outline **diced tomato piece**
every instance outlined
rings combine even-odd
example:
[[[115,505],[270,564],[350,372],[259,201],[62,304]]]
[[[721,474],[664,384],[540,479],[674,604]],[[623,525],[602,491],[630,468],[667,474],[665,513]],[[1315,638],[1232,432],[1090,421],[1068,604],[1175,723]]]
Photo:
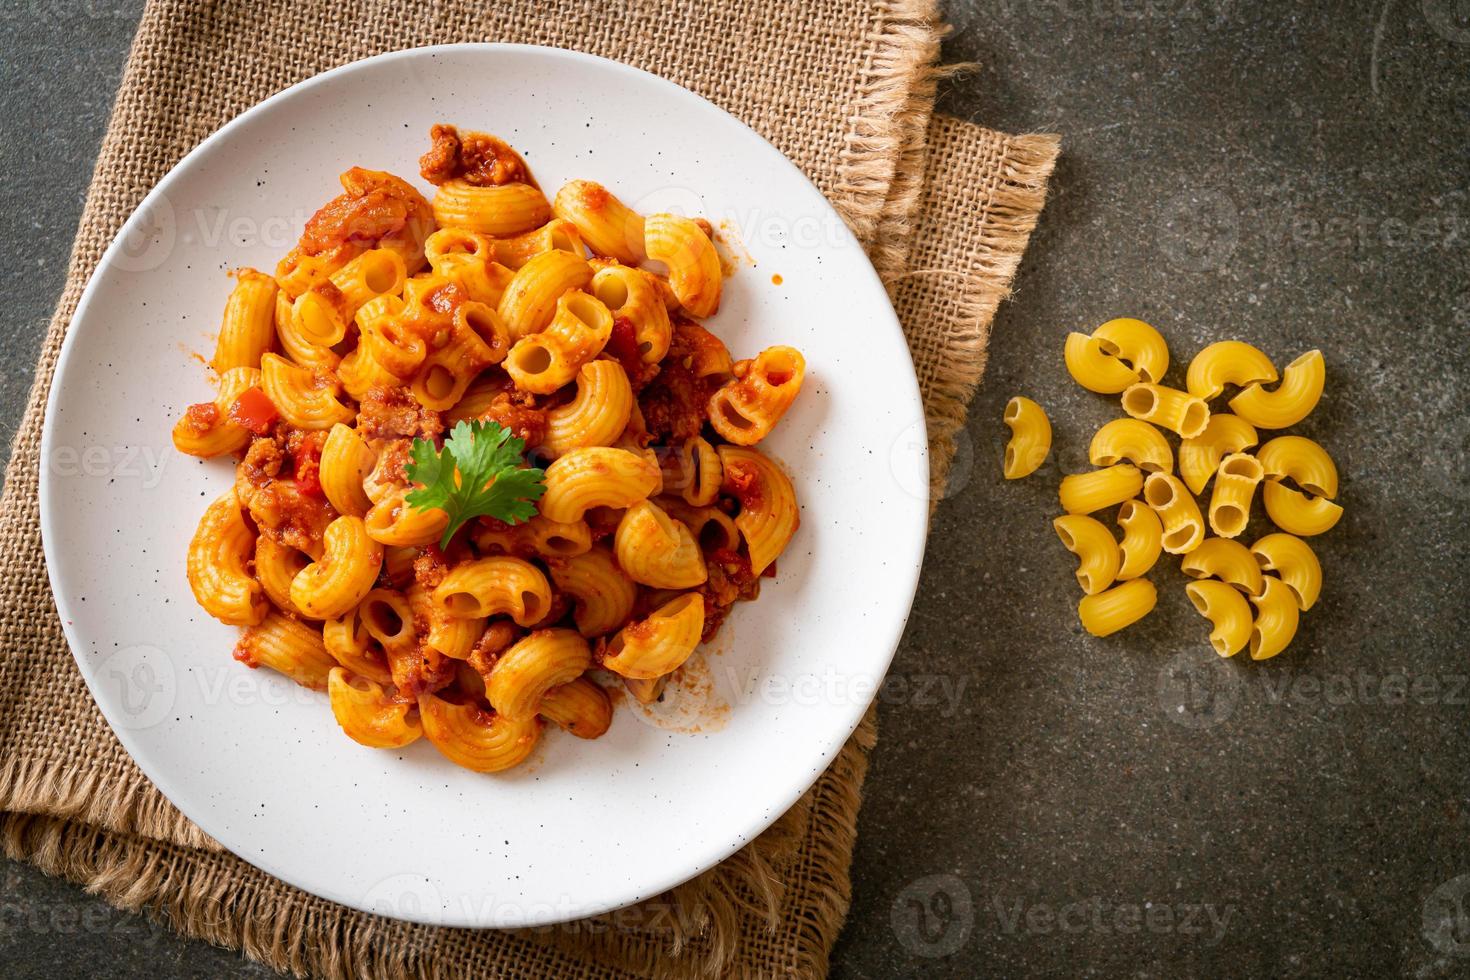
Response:
[[[325,441],[325,432],[311,432],[300,440],[293,453],[294,477],[297,487],[303,494],[313,496],[322,496],[322,489],[320,481],[320,461],[322,447]]]
[[[636,333],[632,323],[627,317],[616,317],[604,350],[614,357],[624,369],[630,380],[636,383],[641,373],[641,359],[639,354]]]
[[[229,414],[231,421],[247,429],[256,435],[265,435],[279,416],[279,412],[266,394],[258,387],[251,387],[240,394],[231,406]]]

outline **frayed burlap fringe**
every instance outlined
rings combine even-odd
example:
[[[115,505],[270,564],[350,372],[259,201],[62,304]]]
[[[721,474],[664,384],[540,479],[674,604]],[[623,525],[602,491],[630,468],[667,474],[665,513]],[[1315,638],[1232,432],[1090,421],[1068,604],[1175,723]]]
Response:
[[[296,976],[348,980],[369,977],[449,978],[464,975],[464,962],[457,945],[425,941],[435,930],[391,920],[355,919],[318,915],[317,901],[281,886],[279,894],[249,887],[236,872],[239,860],[226,853],[202,857],[176,845],[50,816],[10,814],[0,820],[0,844],[8,858],[30,862],[45,872],[77,882],[119,908],[148,916],[186,934],[244,952],[249,957]],[[522,932],[529,940],[566,951],[565,972],[549,976],[680,978],[690,976],[686,962],[645,949],[635,950],[594,920],[578,924],[577,931],[554,929]],[[832,822],[834,834],[820,839],[817,865],[845,863],[851,852],[839,839],[855,835],[860,789],[875,736],[872,710],[833,764],[840,778],[829,781],[832,789],[815,800],[813,818]],[[847,910],[848,890],[834,882],[822,889],[816,903],[796,912],[796,933],[779,961],[760,964],[767,976],[817,977],[826,973],[829,938]],[[726,895],[712,901],[701,895],[706,920],[678,925],[698,929],[700,942],[733,943],[741,930],[733,920],[742,910],[751,911],[750,896]],[[709,944],[701,973],[719,976],[741,951]],[[773,873],[752,856],[748,876]],[[484,934],[463,930],[444,930],[471,943]],[[599,964],[592,973],[584,959],[591,950]]]
[[[858,90],[864,109],[849,121],[847,139],[839,162],[838,181],[834,189],[837,205],[853,232],[868,251],[879,274],[885,281],[902,268],[907,226],[917,204],[917,188],[912,181],[900,185],[895,179],[898,174],[922,174],[922,147],[940,72],[936,66],[941,40],[949,29],[938,22],[933,0],[899,0],[882,8],[873,52],[862,67]]]
[[[0,770],[0,813],[37,814],[89,824],[110,831],[135,834],[179,842],[185,846],[214,851],[223,850],[218,843],[182,816],[151,783],[128,784],[99,768],[70,768],[59,771],[34,759],[12,758]]]

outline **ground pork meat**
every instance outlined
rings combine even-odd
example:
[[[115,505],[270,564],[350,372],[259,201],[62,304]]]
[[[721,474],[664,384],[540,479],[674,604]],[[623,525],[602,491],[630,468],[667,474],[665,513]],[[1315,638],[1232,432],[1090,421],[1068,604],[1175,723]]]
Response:
[[[338,515],[322,497],[302,492],[294,480],[273,479],[255,490],[248,503],[249,512],[260,532],[283,546],[294,548],[315,558],[320,557],[323,551],[322,537],[327,527]]]
[[[334,251],[344,245],[355,245],[371,248],[406,231],[412,236],[422,239],[432,227],[432,210],[422,196],[408,183],[391,174],[355,167],[340,175],[344,193],[328,202],[308,220],[296,250],[300,256],[314,256]]]
[[[213,401],[188,405],[183,420],[183,427],[190,433],[196,436],[202,436],[212,430],[220,417],[220,411]]]
[[[394,439],[380,442],[377,447],[378,454],[374,467],[363,482],[366,495],[373,501],[379,501],[396,489],[408,486],[406,467],[411,458],[412,441],[408,439]]]
[[[426,409],[417,402],[409,389],[402,387],[375,387],[366,392],[360,403],[357,424],[358,433],[369,442],[382,439],[417,438],[433,439],[443,433],[444,425],[440,413]]]
[[[527,447],[535,448],[542,445],[545,440],[547,431],[547,417],[545,411],[537,407],[534,396],[518,391],[505,391],[498,394],[480,414],[479,419],[486,421],[493,421],[510,430],[515,437],[522,439]]]
[[[395,647],[386,651],[390,672],[400,695],[415,698],[422,694],[438,691],[450,684],[456,678],[458,661],[451,659],[428,647],[421,641],[417,646],[409,648]]]
[[[720,369],[730,359],[722,343],[702,328],[690,322],[682,321],[676,324],[669,351],[658,374],[642,391],[638,399],[647,430],[657,443],[666,445],[698,434],[707,416],[709,396],[728,379]]]
[[[707,580],[698,590],[704,598],[705,616],[702,639],[707,642],[714,637],[736,601],[753,600],[759,596],[759,577],[753,574],[749,561],[741,554],[723,548],[711,553],[706,557]]]
[[[459,133],[455,127],[447,124],[436,124],[430,129],[431,149],[420,158],[420,173],[423,178],[437,186],[457,177],[475,186],[497,186],[512,183],[535,184],[522,158],[513,148],[495,136],[476,132]]]
[[[415,581],[427,591],[431,591],[441,583],[448,571],[448,563],[442,551],[435,544],[424,547],[413,563]]]
[[[468,663],[483,677],[488,679],[491,670],[501,654],[513,644],[520,635],[520,631],[510,623],[504,620],[499,620],[489,625],[473,648],[468,658]]]

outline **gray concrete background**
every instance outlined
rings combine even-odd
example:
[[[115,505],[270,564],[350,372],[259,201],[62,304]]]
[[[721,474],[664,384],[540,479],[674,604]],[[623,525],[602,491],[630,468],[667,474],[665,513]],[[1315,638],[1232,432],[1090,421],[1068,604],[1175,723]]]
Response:
[[[939,510],[917,603],[884,699],[855,862],[853,912],[835,954],[834,976],[1470,976],[1470,676],[1465,566],[1470,554],[1470,423],[1465,412],[1470,321],[1470,10],[1456,0],[1381,0],[1323,5],[1212,0],[984,0],[946,5],[956,29],[944,53],[980,66],[946,87],[944,109],[1006,131],[1061,131],[1066,145],[1045,216],[996,326],[986,381],[974,405],[950,497]],[[1264,664],[1216,660],[1168,558],[1154,574],[1161,607],[1139,627],[1103,641],[1084,636],[1074,615],[1070,562],[1050,531],[1058,474],[1084,466],[1087,436],[1114,408],[1069,382],[1059,357],[1063,334],[1123,314],[1147,318],[1168,335],[1178,362],[1214,338],[1245,338],[1281,361],[1320,345],[1330,366],[1327,397],[1301,430],[1329,446],[1343,471],[1346,518],[1318,544],[1328,586],[1287,654]],[[138,11],[137,3],[13,1],[0,16],[1,272],[8,304],[0,362],[0,426],[12,432],[23,407],[41,331],[55,301],[86,184]],[[0,971],[8,976],[101,975],[144,978],[269,975],[228,952],[179,938],[13,862],[0,873]],[[1004,400],[1021,391],[1048,406],[1058,435],[1054,460],[1035,478],[1008,484],[998,476]]]

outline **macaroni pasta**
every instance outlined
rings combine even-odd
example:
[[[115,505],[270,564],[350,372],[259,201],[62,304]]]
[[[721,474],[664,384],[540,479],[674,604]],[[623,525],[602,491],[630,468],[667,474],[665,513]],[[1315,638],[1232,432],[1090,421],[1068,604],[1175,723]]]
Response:
[[[794,485],[781,466],[757,448],[788,414],[803,385],[807,363],[796,348],[778,344],[738,360],[701,322],[720,308],[723,270],[708,222],[672,214],[640,215],[592,180],[568,181],[549,202],[519,153],[494,136],[438,125],[419,167],[432,195],[391,174],[354,167],[341,176],[342,191],[307,220],[298,243],[270,274],[246,268],[235,272],[212,361],[218,392],[183,412],[172,434],[181,453],[234,459],[234,486],[207,507],[189,546],[186,576],[198,602],[213,618],[244,629],[234,655],[248,666],[267,666],[322,692],[343,734],[364,747],[398,750],[422,739],[458,765],[489,774],[523,763],[549,725],[585,740],[602,736],[614,722],[613,683],[643,703],[659,699],[698,645],[713,636],[737,601],[755,599],[801,523]]]

